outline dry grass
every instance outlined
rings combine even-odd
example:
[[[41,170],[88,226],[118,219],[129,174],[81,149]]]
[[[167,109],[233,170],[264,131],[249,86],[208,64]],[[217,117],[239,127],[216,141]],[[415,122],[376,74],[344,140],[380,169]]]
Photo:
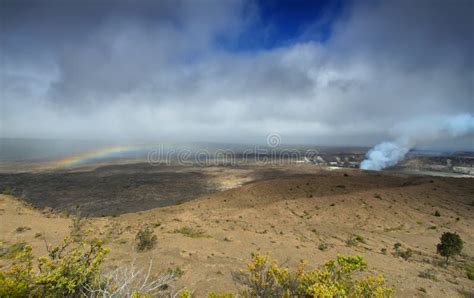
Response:
[[[187,237],[194,238],[207,238],[211,237],[204,231],[199,229],[196,229],[187,226],[180,228],[173,231],[174,233],[178,233],[183,235]]]

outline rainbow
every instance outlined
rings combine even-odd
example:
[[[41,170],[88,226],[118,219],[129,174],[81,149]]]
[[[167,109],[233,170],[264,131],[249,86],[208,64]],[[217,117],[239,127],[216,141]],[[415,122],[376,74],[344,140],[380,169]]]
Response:
[[[95,160],[108,158],[116,156],[123,153],[132,152],[140,149],[142,147],[132,146],[111,146],[109,147],[101,148],[97,150],[87,152],[77,155],[68,157],[59,161],[55,162],[58,167],[68,168],[78,166]]]

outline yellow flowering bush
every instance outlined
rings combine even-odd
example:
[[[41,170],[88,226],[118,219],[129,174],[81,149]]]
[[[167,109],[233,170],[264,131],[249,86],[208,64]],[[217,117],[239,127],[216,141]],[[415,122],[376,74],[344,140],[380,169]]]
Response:
[[[121,272],[125,272],[125,279],[111,277],[121,277],[119,273],[106,276],[101,274],[101,265],[109,250],[103,247],[101,241],[94,241],[89,244],[73,242],[70,238],[66,238],[61,245],[49,250],[49,255],[37,259],[38,269],[33,269],[33,258],[31,246],[24,244],[17,252],[14,263],[5,271],[0,273],[0,297],[110,297],[123,296],[135,298],[146,298],[155,297],[154,293],[159,296],[167,294],[160,289],[175,278],[174,274],[168,275],[147,284],[149,273],[145,275],[145,280],[134,280],[139,276],[134,270]],[[241,294],[245,297],[372,297],[381,298],[394,296],[394,288],[386,286],[384,276],[362,276],[354,277],[353,273],[367,270],[367,265],[362,257],[339,256],[334,260],[329,260],[320,269],[306,270],[306,263],[302,261],[294,272],[282,266],[275,260],[266,255],[255,253],[248,264],[246,270],[233,273],[234,279],[246,287]],[[117,292],[124,284],[139,282],[142,286],[130,291]],[[214,298],[233,298],[231,293],[219,294],[211,291],[207,297]],[[174,297],[187,298],[193,297],[192,292],[186,289],[175,294]]]
[[[15,261],[6,272],[0,272],[0,297],[23,297],[27,296],[30,291],[30,284],[32,283],[34,276],[32,272],[32,263],[31,246],[26,245],[17,253]]]
[[[375,277],[371,276],[364,277],[354,280],[353,273],[359,271],[363,271],[368,267],[362,257],[339,256],[334,260],[327,261],[322,268],[306,271],[305,266],[305,262],[301,262],[296,271],[292,272],[287,268],[281,267],[277,261],[271,259],[269,256],[258,253],[252,255],[252,261],[248,264],[246,271],[241,271],[233,274],[235,280],[246,287],[242,294],[247,297],[296,297],[391,297],[394,293],[394,289],[385,285],[384,276]]]
[[[232,298],[234,297],[233,294],[229,293],[219,294],[212,291],[208,294],[208,298]]]
[[[31,250],[31,246],[27,245],[17,254],[15,261],[6,272],[0,272],[0,297],[27,297],[46,296],[48,297],[79,296],[85,285],[89,286],[99,283],[100,266],[109,250],[103,247],[101,241],[93,241],[89,244],[81,243],[74,245],[70,238],[66,238],[61,245],[50,250],[48,256],[38,258],[38,270],[33,270],[32,262],[33,258]]]

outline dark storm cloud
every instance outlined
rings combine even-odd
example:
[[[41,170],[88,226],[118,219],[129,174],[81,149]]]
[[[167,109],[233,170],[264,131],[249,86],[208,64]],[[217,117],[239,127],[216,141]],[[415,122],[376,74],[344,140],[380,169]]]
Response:
[[[2,110],[3,134],[7,136],[97,137],[170,138],[249,141],[260,140],[267,132],[278,131],[293,141],[366,143],[381,139],[398,123],[420,116],[452,115],[460,113],[474,113],[473,92],[473,2],[457,1],[358,1],[345,5],[341,18],[334,21],[332,35],[323,44],[310,38],[321,34],[321,22],[328,23],[327,19],[317,19],[300,30],[303,34],[294,37],[292,43],[274,49],[230,50],[220,46],[223,39],[233,40],[262,24],[258,5],[252,2],[228,1],[28,1],[2,2],[2,71]],[[262,27],[254,36],[262,36],[269,28]],[[348,135],[357,136],[356,141],[345,139]]]

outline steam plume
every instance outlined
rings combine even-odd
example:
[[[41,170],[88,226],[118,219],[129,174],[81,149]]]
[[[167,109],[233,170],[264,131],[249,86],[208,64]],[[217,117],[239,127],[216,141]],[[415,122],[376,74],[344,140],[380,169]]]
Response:
[[[395,135],[395,141],[387,142],[383,142],[375,146],[369,150],[364,161],[361,163],[360,168],[366,170],[380,170],[395,165],[404,158],[409,151],[417,145],[438,140],[453,139],[461,137],[474,135],[474,116],[471,114],[463,114],[451,117],[430,117],[403,123],[395,127],[391,133]]]

